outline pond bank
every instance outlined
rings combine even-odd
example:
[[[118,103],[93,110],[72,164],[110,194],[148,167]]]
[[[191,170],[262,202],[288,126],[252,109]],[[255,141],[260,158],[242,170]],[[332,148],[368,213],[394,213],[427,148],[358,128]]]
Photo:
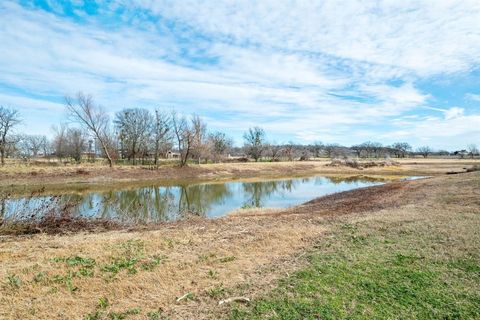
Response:
[[[252,163],[236,163],[193,165],[183,168],[172,166],[162,166],[157,169],[152,170],[148,167],[118,166],[112,169],[99,165],[88,165],[61,167],[24,166],[6,166],[0,168],[0,191],[28,194],[28,193],[42,191],[62,193],[69,192],[82,192],[120,188],[136,187],[148,184],[179,185],[197,182],[230,181],[249,179],[284,178],[299,177],[317,175],[346,176],[389,176],[393,175],[408,176],[428,176],[465,171],[464,168],[479,164],[480,160],[440,159],[399,159],[400,166],[380,167],[373,167],[362,170],[346,167],[328,167],[329,160],[298,162]]]
[[[151,185],[143,187],[78,194],[69,194],[51,195],[33,194],[25,196],[11,195],[0,199],[0,210],[3,221],[0,225],[0,234],[13,233],[21,234],[46,232],[51,233],[106,228],[114,229],[134,227],[141,225],[188,219],[194,216],[206,218],[217,218],[242,208],[286,208],[298,205],[320,196],[379,184],[390,181],[400,180],[399,176],[385,178],[357,177],[334,177],[312,176],[303,178],[226,182],[221,182],[171,186]]]
[[[218,306],[218,301],[233,296],[247,296],[255,302],[267,299],[270,291],[277,286],[278,280],[292,275],[294,271],[308,266],[305,258],[316,251],[343,250],[342,244],[358,246],[369,236],[386,237],[385,230],[391,230],[401,234],[412,234],[416,237],[395,238],[401,246],[417,246],[429,239],[441,239],[437,253],[454,256],[459,262],[466,253],[477,259],[479,243],[478,232],[480,212],[479,173],[472,173],[401,182],[341,193],[317,199],[292,209],[254,212],[247,210],[221,219],[180,221],[151,230],[113,231],[96,234],[82,233],[55,236],[41,235],[2,238],[0,245],[0,272],[2,279],[0,302],[3,307],[0,317],[29,319],[46,318],[56,319],[77,318],[98,313],[100,318],[119,313],[129,313],[132,319],[140,319],[157,314],[170,317],[208,319],[234,316],[233,312],[252,312],[251,317],[261,318],[266,315],[249,310],[231,311],[242,307],[236,304]],[[335,239],[350,228],[360,232],[339,239],[337,247]],[[464,288],[472,291],[478,287],[478,282],[466,282]],[[396,247],[378,247],[374,248],[391,252]],[[180,303],[175,301],[186,294]]]

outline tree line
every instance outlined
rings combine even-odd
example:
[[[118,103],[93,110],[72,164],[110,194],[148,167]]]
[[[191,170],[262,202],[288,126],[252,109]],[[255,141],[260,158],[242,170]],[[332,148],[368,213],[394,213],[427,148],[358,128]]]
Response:
[[[83,161],[94,161],[98,157],[104,158],[112,168],[119,160],[135,164],[150,164],[158,166],[161,159],[170,158],[176,159],[182,167],[190,161],[198,163],[207,162],[263,160],[274,161],[289,160],[307,160],[311,158],[326,157],[332,158],[347,157],[370,158],[391,157],[402,158],[419,155],[425,158],[433,154],[440,155],[453,155],[472,158],[480,154],[476,144],[469,145],[466,150],[460,150],[453,153],[441,150],[435,151],[427,145],[414,150],[408,142],[398,142],[386,147],[378,142],[369,141],[348,147],[337,144],[325,144],[318,142],[308,145],[296,144],[292,142],[280,144],[268,141],[266,133],[261,127],[251,127],[243,135],[244,143],[242,147],[235,147],[232,140],[227,134],[218,131],[210,132],[204,120],[197,115],[187,116],[179,114],[175,111],[156,109],[152,111],[142,108],[126,108],[120,111],[111,119],[105,110],[94,102],[92,96],[79,93],[74,97],[66,97],[65,102],[68,124],[63,124],[53,127],[53,138],[49,139],[44,135],[31,135],[16,133],[16,128],[23,122],[20,113],[17,109],[0,106],[0,161],[3,166],[7,157],[27,160],[41,155],[45,158],[55,157],[61,161],[73,161],[79,163]]]

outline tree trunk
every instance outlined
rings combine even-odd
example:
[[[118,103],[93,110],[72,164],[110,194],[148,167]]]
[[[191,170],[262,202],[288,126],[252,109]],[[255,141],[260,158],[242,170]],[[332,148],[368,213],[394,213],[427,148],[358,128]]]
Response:
[[[1,165],[4,166],[5,164],[5,158],[6,140],[6,134],[3,134],[2,137],[0,144],[0,149]]]
[[[158,169],[158,165],[159,151],[159,144],[157,140],[155,143],[154,163],[154,164]]]
[[[109,167],[112,168],[113,168],[113,161],[108,150],[108,148],[106,144],[103,140],[104,139],[99,139],[100,142],[104,151],[106,156],[109,163]]]

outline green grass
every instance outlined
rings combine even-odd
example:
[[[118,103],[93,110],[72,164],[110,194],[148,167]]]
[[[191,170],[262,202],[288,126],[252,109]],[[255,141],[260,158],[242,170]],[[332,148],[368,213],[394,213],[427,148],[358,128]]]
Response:
[[[459,248],[435,245],[443,238],[425,226],[385,225],[375,229],[367,224],[341,226],[336,234],[319,245],[308,258],[307,266],[290,277],[281,281],[275,290],[246,307],[234,306],[230,315],[230,319],[480,319],[480,256],[477,251],[456,252]]]

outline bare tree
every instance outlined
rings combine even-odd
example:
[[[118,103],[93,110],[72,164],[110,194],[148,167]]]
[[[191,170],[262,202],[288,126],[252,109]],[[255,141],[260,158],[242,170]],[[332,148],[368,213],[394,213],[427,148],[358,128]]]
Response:
[[[43,154],[44,158],[50,159],[51,151],[51,143],[47,137],[48,136],[43,135],[42,137],[41,146],[41,150]]]
[[[185,166],[191,154],[192,149],[195,137],[194,135],[194,131],[189,124],[185,116],[179,117],[175,111],[172,111],[171,117],[173,129],[179,153],[180,153],[180,166]]]
[[[470,156],[472,159],[477,155],[479,154],[479,150],[475,144],[469,144],[467,148]]]
[[[62,159],[67,157],[67,131],[68,127],[64,124],[59,125],[61,126],[55,126],[52,128],[54,132],[54,136],[53,138],[52,145],[53,151],[55,155],[59,160],[60,161],[62,161]]]
[[[265,131],[259,127],[249,128],[249,130],[244,133],[244,144],[246,151],[247,155],[251,156],[256,162],[260,159],[265,149],[265,144],[266,136]]]
[[[153,128],[153,148],[154,162],[155,166],[158,166],[158,162],[161,151],[164,151],[164,153],[171,147],[172,133],[172,124],[171,119],[168,114],[159,110],[155,110],[155,116]]]
[[[154,125],[154,120],[148,110],[136,108],[134,109],[125,109],[117,113],[114,121],[120,142],[123,156],[133,160],[135,166],[137,157],[140,153],[144,153],[148,152],[148,140]]]
[[[364,147],[361,145],[353,145],[350,147],[350,151],[351,149],[359,159],[362,155],[363,150],[364,152]]]
[[[288,160],[290,161],[294,161],[295,157],[295,147],[293,143],[294,142],[289,142],[283,146],[283,153]]]
[[[12,108],[8,108],[0,105],[0,151],[1,165],[3,166],[5,163],[5,157],[8,141],[9,136],[11,133],[13,128],[19,124],[20,124],[21,120],[18,110]]]
[[[409,143],[405,142],[397,142],[392,145],[392,148],[394,153],[397,158],[404,158],[408,153],[408,152],[412,150],[412,148]]]
[[[271,159],[272,162],[279,161],[280,159],[280,157],[283,151],[283,146],[274,142],[270,144],[266,147],[266,148],[268,155]]]
[[[5,151],[5,158],[14,157],[18,156],[19,154],[22,158],[23,157],[22,142],[23,135],[19,134],[10,134],[7,139],[7,141]]]
[[[423,156],[425,158],[426,158],[432,153],[432,149],[428,146],[423,146],[418,148],[417,147],[417,152]]]
[[[228,149],[232,148],[233,142],[229,137],[227,137],[225,133],[219,132],[214,132],[216,133],[211,133],[209,136],[209,140],[210,142],[213,155],[214,161],[218,162],[219,161],[223,158]]]
[[[324,148],[324,144],[322,143],[323,142],[318,141],[314,142],[312,149],[314,157],[317,158],[319,158],[321,155],[321,153]]]
[[[367,141],[367,142],[362,143],[359,147],[364,153],[367,157],[371,158],[372,157],[379,157],[382,149],[382,144],[378,142]]]
[[[87,138],[85,133],[83,130],[76,128],[68,128],[66,134],[66,154],[78,163],[80,163],[82,158],[83,153],[87,150]]]
[[[192,149],[192,156],[197,159],[198,164],[200,164],[202,158],[208,158],[210,151],[210,145],[208,140],[206,123],[197,115],[193,115],[191,121],[191,127],[193,131],[193,137],[194,137]]]
[[[24,138],[29,149],[31,153],[32,157],[37,157],[40,152],[42,151],[46,137],[42,135],[26,135]]]
[[[340,147],[340,145],[335,143],[329,143],[331,144],[326,144],[324,147],[324,149],[326,153],[327,157],[332,158],[336,157],[338,153],[339,152],[337,152]]]
[[[30,139],[30,136],[25,134],[19,134],[21,135],[17,135],[12,139],[11,137],[10,142],[14,142],[15,148],[14,154],[24,160],[28,160],[32,158],[34,154],[39,152],[37,150],[33,150]]]
[[[113,159],[111,155],[110,144],[112,139],[109,135],[109,127],[110,121],[108,116],[104,110],[99,106],[95,105],[91,95],[85,95],[80,92],[77,94],[76,103],[71,97],[66,97],[66,107],[69,114],[69,118],[83,127],[87,131],[91,133],[100,143],[104,154],[107,158],[110,167],[113,168]]]

